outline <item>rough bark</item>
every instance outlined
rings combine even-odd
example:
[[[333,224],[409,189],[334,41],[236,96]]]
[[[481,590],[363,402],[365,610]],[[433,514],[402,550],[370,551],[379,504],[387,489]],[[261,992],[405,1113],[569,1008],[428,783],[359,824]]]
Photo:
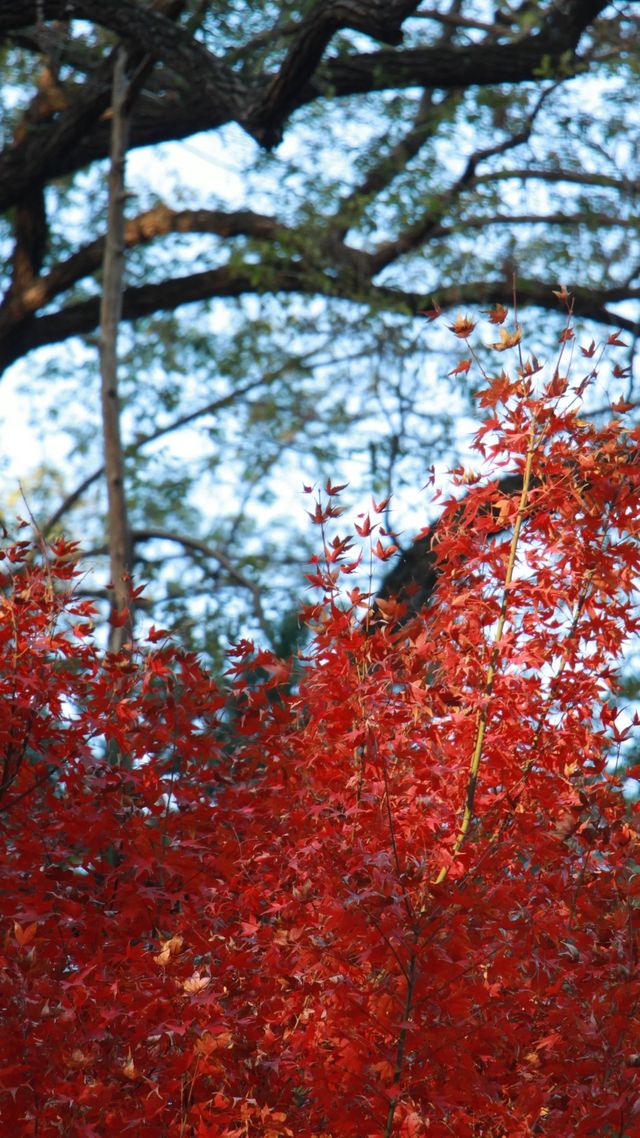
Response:
[[[129,148],[179,138],[235,120],[264,146],[272,146],[284,132],[293,109],[311,101],[416,86],[425,89],[414,120],[399,143],[380,159],[313,238],[313,257],[298,234],[277,219],[246,211],[177,211],[161,206],[126,224],[125,243],[131,247],[173,232],[212,233],[224,238],[247,237],[261,242],[265,256],[258,267],[239,263],[124,291],[123,319],[132,320],[194,301],[258,292],[316,294],[418,312],[429,298],[380,287],[376,276],[399,258],[457,230],[442,221],[466,194],[486,178],[482,163],[526,143],[537,114],[550,89],[548,83],[526,126],[490,148],[473,153],[463,174],[407,228],[366,254],[344,243],[347,234],[371,197],[390,184],[430,136],[444,104],[434,105],[433,92],[448,87],[454,104],[465,88],[476,84],[519,83],[554,75],[568,76],[583,65],[577,54],[583,34],[606,6],[605,0],[556,0],[531,30],[509,36],[489,30],[481,43],[459,44],[448,34],[437,47],[403,49],[403,25],[419,8],[413,0],[321,0],[303,20],[273,31],[283,44],[282,63],[273,74],[252,66],[252,42],[247,42],[241,73],[233,69],[234,60],[216,56],[175,20],[183,5],[173,2],[144,5],[128,0],[9,0],[0,7],[0,36],[64,58],[65,21],[83,17],[127,44],[131,67],[151,58],[155,68],[139,85],[130,124]],[[97,300],[69,303],[41,317],[40,311],[100,266],[104,238],[100,236],[45,272],[41,271],[47,233],[43,190],[51,179],[74,172],[108,154],[110,123],[108,116],[113,61],[87,49],[81,62],[86,77],[80,86],[61,83],[53,71],[41,85],[11,145],[0,154],[0,211],[16,206],[13,280],[0,306],[0,372],[32,349],[96,330],[98,319]],[[608,305],[634,296],[631,283],[621,296],[614,289],[580,297],[577,312],[634,332],[635,323],[610,311]],[[387,45],[380,51],[327,53],[337,33],[349,28]],[[452,303],[505,300],[505,286],[498,282],[450,291]],[[533,282],[519,282],[521,304],[553,304]],[[549,223],[581,225],[579,216],[551,218]],[[468,222],[471,229],[492,221],[481,217]],[[542,170],[539,177],[552,180],[555,173]],[[289,256],[278,247],[282,238]]]
[[[134,321],[161,311],[173,311],[181,305],[214,297],[225,298],[254,294],[296,294],[350,300],[356,303],[375,305],[381,309],[416,315],[431,305],[431,295],[374,285],[359,269],[363,262],[359,259],[331,276],[316,268],[305,274],[304,266],[286,261],[271,263],[268,273],[257,274],[254,266],[224,266],[155,284],[128,287],[124,289],[122,316],[124,321]],[[64,307],[58,312],[27,320],[15,327],[0,344],[0,373],[17,360],[36,348],[62,342],[70,337],[94,332],[99,322],[99,298],[93,298]],[[638,322],[608,308],[625,300],[640,298],[640,287],[612,287],[596,291],[585,288],[575,289],[576,310],[582,318],[637,334]],[[512,282],[506,278],[502,281],[472,281],[439,289],[436,298],[443,308],[451,306],[511,304],[513,296]],[[519,304],[557,312],[559,307],[549,287],[541,282],[518,278]]]
[[[129,609],[130,582],[132,567],[132,546],[126,499],[124,458],[120,427],[120,405],[118,389],[118,331],[121,317],[124,273],[124,215],[128,109],[127,104],[126,51],[122,46],[116,53],[113,74],[111,109],[111,126],[112,138],[109,179],[108,220],[104,250],[102,295],[100,299],[100,325],[99,348],[105,477],[108,497],[107,526],[111,582],[111,626],[108,650],[117,652],[132,636],[132,622]]]
[[[582,33],[607,5],[607,0],[565,0],[555,5],[546,19],[531,33],[508,42],[485,42],[463,46],[350,53],[323,61],[324,54],[337,30],[350,28],[389,42],[401,42],[402,23],[418,4],[398,1],[366,4],[352,0],[317,5],[308,19],[301,21],[277,74],[258,74],[250,84],[242,82],[233,70],[167,16],[127,0],[11,0],[0,7],[0,37],[37,24],[39,19],[65,21],[72,17],[86,19],[112,32],[140,52],[151,54],[187,85],[187,94],[181,89],[179,107],[171,94],[149,116],[142,102],[132,128],[131,147],[179,138],[235,120],[266,149],[278,144],[293,110],[323,97],[342,97],[374,91],[418,87],[441,89],[541,80],[557,73],[567,76],[581,67],[576,52]],[[33,136],[0,157],[0,212],[21,198],[25,186],[75,170],[107,153],[108,133],[96,123],[108,104],[110,64],[98,69],[39,146]]]

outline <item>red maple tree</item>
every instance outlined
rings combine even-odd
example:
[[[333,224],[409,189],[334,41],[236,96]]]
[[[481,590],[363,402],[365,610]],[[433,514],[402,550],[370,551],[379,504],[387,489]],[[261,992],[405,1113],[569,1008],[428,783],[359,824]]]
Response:
[[[161,630],[152,630],[148,645],[105,657],[92,639],[92,607],[73,596],[78,551],[71,544],[14,544],[5,551],[0,612],[1,861],[0,866],[0,1115],[7,1133],[40,1138],[101,1138],[132,1133],[155,1138],[419,1138],[632,1137],[640,1133],[639,808],[625,800],[617,764],[631,726],[612,701],[621,652],[639,624],[631,599],[639,567],[639,429],[625,429],[622,404],[603,427],[580,416],[579,399],[598,369],[589,347],[589,376],[572,383],[561,360],[549,381],[532,358],[488,381],[479,398],[486,415],[475,445],[490,475],[458,475],[465,492],[446,503],[436,530],[438,586],[423,612],[404,621],[398,603],[368,597],[355,585],[359,542],[384,561],[390,553],[378,502],[347,537],[331,536],[341,489],[330,485],[311,511],[325,545],[309,576],[318,598],[305,612],[314,640],[295,668],[246,642],[235,648],[225,689]],[[519,474],[516,494],[500,491],[499,473]],[[518,328],[494,346],[497,351],[518,346]]]

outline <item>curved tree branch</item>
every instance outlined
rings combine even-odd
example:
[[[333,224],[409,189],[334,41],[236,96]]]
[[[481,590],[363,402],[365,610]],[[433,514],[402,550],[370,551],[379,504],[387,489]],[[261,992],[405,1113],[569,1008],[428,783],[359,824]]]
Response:
[[[469,156],[462,173],[450,187],[440,195],[436,202],[423,217],[419,218],[402,234],[395,239],[383,243],[374,254],[375,271],[378,272],[405,253],[421,245],[427,238],[435,235],[445,214],[460,197],[473,183],[478,166],[488,160],[508,152],[526,143],[530,138],[536,120],[545,102],[555,90],[555,84],[543,89],[523,127],[499,142],[491,146],[479,149]]]
[[[154,284],[127,287],[124,291],[122,315],[123,321],[132,321],[162,311],[172,311],[184,304],[210,299],[282,293],[342,299],[373,306],[379,309],[418,315],[429,305],[430,295],[436,295],[441,307],[461,305],[474,307],[500,303],[509,306],[512,301],[512,280],[474,281],[444,286],[427,295],[371,283],[370,256],[355,250],[347,250],[355,255],[339,269],[330,273],[301,262],[276,259],[259,274],[255,265],[229,265]],[[61,342],[71,337],[95,332],[99,319],[99,298],[95,297],[68,306],[55,313],[33,318],[6,336],[0,350],[0,373],[20,358],[36,348]],[[576,317],[591,320],[636,334],[638,322],[611,310],[609,306],[640,297],[640,287],[614,286],[597,290],[571,286],[576,296]],[[547,285],[534,280],[518,279],[518,303],[556,312],[558,306]]]
[[[216,561],[228,574],[230,578],[251,594],[254,615],[260,627],[267,639],[271,639],[272,633],[262,607],[260,587],[246,576],[233,562],[226,552],[199,539],[172,531],[158,528],[147,528],[133,531],[132,536],[134,544],[144,541],[154,540],[165,541],[179,544],[182,548],[189,552],[202,554],[207,558]]]
[[[244,236],[271,242],[283,240],[290,245],[295,243],[296,232],[272,217],[245,210],[227,212],[219,210],[174,210],[162,203],[125,222],[124,233],[124,247],[130,249],[171,233],[187,233],[210,234],[226,238]],[[30,278],[19,289],[15,284],[0,311],[0,342],[7,333],[16,332],[21,321],[33,315],[62,293],[98,270],[103,260],[105,240],[102,236],[84,246],[65,260],[59,263],[45,276]]]
[[[248,117],[251,133],[269,147],[280,141],[284,124],[291,113],[299,104],[300,92],[307,88],[308,79],[316,70],[329,43],[336,33],[343,29],[358,31],[382,42],[397,44],[403,42],[401,24],[418,6],[419,0],[323,0],[317,0],[309,15],[299,23],[295,36],[278,73],[266,83]]]
[[[538,180],[553,183],[565,182],[573,184],[615,189],[622,193],[633,195],[637,193],[640,186],[640,178],[633,181],[604,174],[580,170],[544,168],[529,166],[525,167],[491,171],[486,173],[475,173],[472,184],[479,185],[498,181],[515,180],[524,182]]]
[[[445,89],[539,80],[557,71],[565,78],[581,66],[574,56],[583,33],[604,9],[609,0],[563,0],[553,6],[534,31],[506,43],[488,39],[481,43],[348,53],[322,62],[323,51],[338,28],[365,31],[379,39],[394,34],[399,43],[402,23],[417,5],[406,0],[362,4],[361,0],[342,0],[320,5],[298,27],[297,34],[277,73],[256,78],[249,89],[231,68],[165,15],[125,0],[8,0],[0,8],[0,38],[45,20],[87,19],[121,37],[143,56],[150,54],[181,79],[181,96],[178,107],[169,95],[163,105],[132,122],[131,147],[179,138],[235,120],[266,149],[278,144],[292,110],[325,96],[342,97],[375,91],[413,87]],[[108,132],[94,126],[108,105],[111,65],[107,60],[88,79],[81,92],[43,135],[32,137],[0,157],[0,211],[19,200],[26,186],[82,167],[88,161],[107,156]]]

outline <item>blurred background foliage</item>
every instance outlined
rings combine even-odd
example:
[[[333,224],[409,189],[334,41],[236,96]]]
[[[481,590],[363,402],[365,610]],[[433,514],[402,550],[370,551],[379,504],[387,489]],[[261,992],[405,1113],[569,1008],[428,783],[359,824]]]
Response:
[[[418,314],[434,304],[477,317],[498,301],[511,307],[514,275],[526,348],[551,359],[566,313],[551,291],[562,283],[574,292],[579,343],[621,331],[627,376],[595,385],[590,413],[607,414],[612,400],[638,401],[636,346],[639,325],[638,156],[638,4],[545,0],[495,4],[479,0],[436,0],[431,3],[289,2],[77,3],[70,21],[62,3],[8,4],[0,19],[2,84],[0,364],[4,367],[3,513],[8,527],[28,510],[42,531],[78,538],[93,569],[80,588],[102,600],[108,576],[97,350],[97,310],[105,220],[110,57],[126,22],[132,74],[143,68],[133,108],[127,175],[127,250],[120,374],[128,501],[137,579],[148,583],[137,624],[177,627],[183,640],[218,663],[230,641],[249,634],[286,653],[300,634],[294,612],[305,595],[304,568],[319,539],[307,517],[302,483],[347,482],[354,512],[392,493],[392,520],[405,547],[432,515],[424,487],[429,469],[463,461],[477,411],[474,376],[451,376],[465,346]],[[289,96],[264,124],[278,76],[289,85]],[[157,21],[146,41],[134,18],[136,11]],[[228,89],[235,90],[234,113],[220,111]],[[199,67],[211,69],[211,87],[204,87]],[[82,110],[82,127],[67,126]]]

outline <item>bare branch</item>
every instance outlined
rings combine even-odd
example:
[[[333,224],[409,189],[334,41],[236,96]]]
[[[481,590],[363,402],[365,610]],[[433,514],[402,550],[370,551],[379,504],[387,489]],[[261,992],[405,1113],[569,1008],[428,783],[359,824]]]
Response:
[[[162,203],[124,223],[123,247],[130,249],[171,233],[206,233],[223,237],[247,236],[258,240],[295,242],[295,232],[274,218],[247,210],[227,212],[216,210],[174,210]],[[58,264],[47,274],[36,279],[29,278],[22,288],[13,287],[0,312],[0,341],[7,332],[16,333],[20,322],[51,302],[56,297],[99,269],[104,255],[104,236],[100,236]]]
[[[332,231],[342,239],[361,217],[370,201],[391,183],[433,135],[441,120],[443,108],[452,101],[457,102],[463,97],[459,91],[448,92],[440,102],[435,104],[432,90],[425,90],[421,96],[411,128],[388,152],[379,157],[380,139],[375,142],[376,161],[370,168],[361,183],[342,200],[339,208],[331,222]]]
[[[434,239],[451,236],[475,229],[486,230],[494,226],[510,226],[523,224],[565,227],[576,229],[630,229],[637,232],[640,222],[640,218],[634,216],[627,218],[614,217],[608,214],[578,212],[580,213],[528,214],[491,214],[484,216],[472,216],[464,217],[450,225],[445,225],[431,229],[429,236]]]
[[[120,424],[120,403],[118,389],[118,334],[121,316],[124,268],[124,239],[125,168],[127,144],[129,87],[126,77],[126,50],[122,46],[117,50],[114,68],[112,104],[112,137],[109,182],[107,231],[104,244],[103,289],[100,304],[100,325],[99,350],[103,439],[108,504],[107,519],[111,581],[112,612],[129,611],[129,585],[132,569],[132,548],[125,489],[125,476]],[[130,615],[124,625],[113,623],[109,635],[109,650],[116,653],[133,634],[132,620]]]
[[[298,262],[276,261],[269,266],[269,273],[261,280],[253,266],[230,265],[157,283],[125,289],[123,296],[123,320],[131,321],[162,311],[172,311],[184,304],[220,297],[236,297],[252,294],[282,294],[318,295],[372,305],[382,310],[419,314],[428,304],[431,295],[371,284],[372,264],[368,255],[346,249],[358,256],[340,272],[327,273],[316,267],[310,268]],[[15,334],[6,337],[0,353],[0,371],[37,347],[65,341],[69,337],[93,332],[99,323],[99,299],[93,298],[67,307],[56,313],[37,317],[23,325]],[[640,289],[621,286],[592,289],[571,286],[576,293],[576,315],[632,332],[638,327],[635,321],[611,311],[608,306],[640,298]],[[511,280],[479,280],[433,289],[442,305],[482,305],[500,303],[508,305],[512,302]],[[546,285],[534,280],[518,280],[519,303],[556,311],[556,305]]]
[[[481,30],[489,32],[495,32],[495,24],[472,18],[449,13],[445,13],[439,12],[433,9],[421,8],[415,12],[414,17],[416,18],[434,21],[440,24],[458,29],[464,29]]]
[[[211,546],[204,541],[197,538],[158,528],[148,528],[133,531],[132,537],[135,544],[142,541],[157,540],[177,543],[189,552],[199,553],[219,563],[236,583],[251,593],[253,612],[260,627],[267,637],[271,638],[272,633],[263,611],[261,600],[261,591],[259,586],[248,578],[237,567],[227,553],[217,547]]]
[[[536,119],[544,104],[555,88],[555,84],[544,89],[535,104],[524,126],[498,143],[476,151],[469,156],[463,172],[456,180],[439,198],[435,205],[394,240],[383,243],[373,256],[375,266],[374,275],[403,254],[419,246],[428,237],[432,236],[438,228],[444,215],[468,188],[472,185],[478,166],[489,159],[494,158],[526,143],[530,138]]]
[[[518,180],[523,182],[539,180],[553,183],[566,182],[572,184],[616,189],[623,193],[636,194],[640,185],[640,178],[633,181],[600,173],[594,173],[582,170],[553,169],[529,166],[525,167],[490,171],[483,174],[475,173],[472,184],[477,185],[507,180]]]
[[[241,397],[258,388],[271,384],[294,365],[290,360],[285,365],[236,388],[228,394],[180,416],[151,432],[136,439],[124,448],[125,458],[131,457],[145,446],[189,424],[234,404]],[[60,521],[81,499],[88,489],[104,475],[104,464],[95,469],[87,476],[67,495],[41,528],[43,535],[47,536]]]

